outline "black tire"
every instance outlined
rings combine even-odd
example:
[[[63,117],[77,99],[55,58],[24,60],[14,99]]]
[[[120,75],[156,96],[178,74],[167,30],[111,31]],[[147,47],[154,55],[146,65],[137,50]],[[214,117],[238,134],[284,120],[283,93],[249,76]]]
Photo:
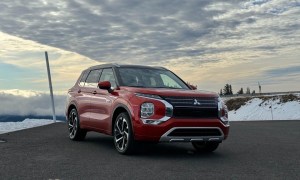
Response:
[[[115,120],[113,131],[114,138],[114,144],[117,151],[121,154],[131,154],[135,151],[136,145],[135,146],[136,142],[134,140],[133,130],[132,129],[131,120],[128,114],[124,112],[123,112],[119,114]]]
[[[193,147],[199,152],[209,153],[214,151],[218,148],[219,144],[219,142],[192,142]]]
[[[69,112],[68,119],[68,123],[69,137],[71,140],[78,141],[84,140],[87,133],[87,131],[80,128],[80,121],[77,110],[74,108]]]

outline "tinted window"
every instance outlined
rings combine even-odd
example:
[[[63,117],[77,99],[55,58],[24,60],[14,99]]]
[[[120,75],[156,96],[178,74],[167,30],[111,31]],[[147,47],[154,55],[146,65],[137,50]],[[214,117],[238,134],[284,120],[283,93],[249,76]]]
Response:
[[[87,78],[88,72],[89,71],[84,71],[81,77],[79,84],[80,86],[84,86],[86,78]]]
[[[85,87],[95,87],[95,89],[98,85],[100,74],[101,71],[99,70],[94,70],[90,71],[90,72],[85,82]]]
[[[120,67],[122,68],[118,68],[121,79],[121,85],[126,86],[138,87],[157,88],[172,88],[185,89],[189,89],[181,79],[180,79],[170,71],[161,69],[143,68],[134,68]]]
[[[116,82],[114,74],[111,68],[107,69],[103,69],[103,71],[101,75],[100,81],[102,82],[103,81],[109,81],[111,84],[112,88],[115,88],[116,86]]]

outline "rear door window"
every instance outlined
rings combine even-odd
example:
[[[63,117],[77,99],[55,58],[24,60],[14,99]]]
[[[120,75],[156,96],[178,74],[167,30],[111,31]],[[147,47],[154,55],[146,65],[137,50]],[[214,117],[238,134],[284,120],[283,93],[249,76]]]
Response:
[[[90,71],[89,75],[88,75],[84,86],[86,87],[90,87],[97,88],[98,86],[98,84],[100,76],[101,70],[97,70],[99,69]]]

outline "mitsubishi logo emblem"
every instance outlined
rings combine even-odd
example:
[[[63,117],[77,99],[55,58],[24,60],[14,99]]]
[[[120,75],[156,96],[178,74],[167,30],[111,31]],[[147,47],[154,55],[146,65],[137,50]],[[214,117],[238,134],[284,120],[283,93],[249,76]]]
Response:
[[[194,105],[201,105],[201,103],[196,100],[198,99],[194,99]]]

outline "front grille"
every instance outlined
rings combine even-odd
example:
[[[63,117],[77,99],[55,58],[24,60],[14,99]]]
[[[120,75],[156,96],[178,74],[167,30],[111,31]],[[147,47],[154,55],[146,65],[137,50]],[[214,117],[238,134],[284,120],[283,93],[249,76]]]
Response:
[[[205,129],[201,128],[203,129],[176,129],[169,134],[168,136],[177,136],[181,137],[186,136],[201,136],[205,137],[210,136],[220,136],[222,135],[220,131],[221,130],[215,129]]]
[[[216,108],[204,108],[206,109],[199,108],[187,107],[183,108],[179,108],[175,107],[173,111],[173,116],[179,118],[213,118],[218,117],[218,109]]]
[[[165,97],[163,98],[171,104],[172,104],[173,108],[173,117],[178,118],[217,118],[218,116],[218,105],[217,98],[211,97]]]

